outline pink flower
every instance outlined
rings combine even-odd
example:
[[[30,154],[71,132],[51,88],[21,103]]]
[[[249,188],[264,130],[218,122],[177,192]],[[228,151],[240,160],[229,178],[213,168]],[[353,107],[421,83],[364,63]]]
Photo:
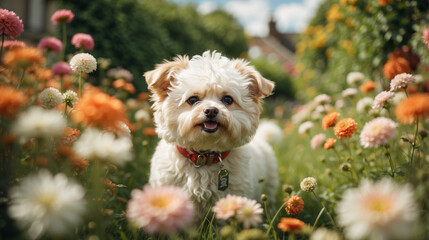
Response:
[[[45,51],[47,50],[51,50],[56,52],[60,52],[62,48],[62,42],[58,39],[54,37],[46,37],[41,39],[38,45],[38,48]]]
[[[429,50],[429,28],[427,28],[423,31],[422,36],[424,43],[428,48]]]
[[[72,73],[73,72],[69,64],[65,62],[56,62],[51,68],[52,73],[55,75],[68,75]]]
[[[392,120],[388,118],[382,117],[378,117],[366,123],[363,128],[360,135],[360,141],[361,145],[365,148],[372,147],[377,147],[387,143],[389,140],[395,136],[397,132],[396,130],[397,124]]]
[[[324,133],[320,133],[316,135],[311,139],[311,148],[314,150],[318,148],[322,147],[322,144],[323,146],[325,139],[326,141],[326,135]]]
[[[228,194],[225,198],[222,198],[218,200],[212,210],[216,215],[216,218],[226,220],[234,216],[240,208],[241,208],[245,201],[245,198],[243,197]]]
[[[60,9],[62,10],[57,10],[52,16],[51,18],[51,22],[55,25],[59,23],[66,22],[66,23],[70,23],[74,18],[74,14],[69,10],[65,9]]]
[[[5,40],[3,46],[5,48],[23,47],[25,47],[28,45],[25,42],[17,40]]]
[[[94,47],[94,41],[91,35],[83,33],[78,33],[74,35],[73,36],[71,40],[72,45],[76,47],[76,48],[80,48],[83,47],[88,50],[92,50]]]
[[[15,14],[15,12],[4,9],[0,9],[0,35],[4,34],[6,38],[13,38],[11,39],[18,37],[24,30],[24,26],[21,19]]]
[[[176,232],[188,224],[193,220],[194,212],[194,207],[188,196],[180,188],[173,186],[169,186],[153,187],[149,185],[145,185],[143,190],[134,189],[131,193],[131,199],[128,203],[127,214],[128,219],[136,224],[145,231],[150,234],[157,232],[165,234]]]
[[[394,91],[397,89],[406,87],[408,84],[415,83],[416,81],[415,77],[413,75],[406,73],[400,73],[402,74],[398,74],[391,80],[390,85],[390,91]]]
[[[388,101],[393,98],[395,94],[393,92],[387,91],[382,91],[376,96],[372,104],[372,108],[374,109],[378,109],[383,107],[387,101]]]

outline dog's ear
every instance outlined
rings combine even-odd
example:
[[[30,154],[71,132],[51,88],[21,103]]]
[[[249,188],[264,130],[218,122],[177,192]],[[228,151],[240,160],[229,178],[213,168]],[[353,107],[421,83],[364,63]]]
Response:
[[[271,95],[275,85],[274,82],[271,81],[263,77],[253,66],[249,66],[247,62],[241,59],[235,59],[237,60],[233,60],[234,64],[234,67],[242,74],[250,78],[251,83],[250,81],[249,90],[251,95],[256,98],[263,98],[268,96]]]
[[[174,74],[178,72],[178,71],[187,67],[189,60],[188,56],[178,56],[174,58],[173,57],[173,61],[165,61],[164,63],[156,65],[155,69],[151,71],[146,72],[143,76],[145,77],[149,90],[150,90],[158,96],[161,101],[167,96],[168,89],[171,85],[174,80]]]

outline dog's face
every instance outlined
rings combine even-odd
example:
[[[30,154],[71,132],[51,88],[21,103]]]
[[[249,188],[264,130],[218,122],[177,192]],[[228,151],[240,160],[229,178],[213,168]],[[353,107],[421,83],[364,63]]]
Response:
[[[157,65],[155,69],[144,74],[149,88],[152,92],[154,114],[158,135],[168,142],[190,149],[198,151],[225,151],[248,143],[254,134],[258,125],[261,108],[261,99],[271,94],[274,86],[273,82],[264,78],[252,67],[242,60],[230,60],[216,52],[211,53],[207,51],[201,56],[195,56],[190,60],[186,57],[177,57],[172,61]]]

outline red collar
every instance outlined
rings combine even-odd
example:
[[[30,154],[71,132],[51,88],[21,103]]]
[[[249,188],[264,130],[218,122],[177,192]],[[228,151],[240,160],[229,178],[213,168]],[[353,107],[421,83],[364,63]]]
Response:
[[[199,167],[205,165],[210,165],[214,163],[217,163],[224,159],[229,155],[230,151],[226,151],[221,153],[216,152],[200,153],[192,151],[191,153],[186,149],[182,147],[178,146],[176,146],[177,150],[185,157],[192,161],[196,167]]]

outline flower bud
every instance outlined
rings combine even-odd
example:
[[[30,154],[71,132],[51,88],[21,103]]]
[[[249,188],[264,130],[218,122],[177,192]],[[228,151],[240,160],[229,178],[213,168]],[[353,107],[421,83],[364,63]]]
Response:
[[[282,190],[286,193],[291,194],[293,190],[293,186],[289,185],[290,184],[286,184],[282,186]]]
[[[262,194],[261,197],[261,201],[264,202],[268,200],[268,198],[266,194]]]
[[[344,172],[346,172],[350,171],[351,165],[348,163],[344,163],[340,165],[340,170]]]

